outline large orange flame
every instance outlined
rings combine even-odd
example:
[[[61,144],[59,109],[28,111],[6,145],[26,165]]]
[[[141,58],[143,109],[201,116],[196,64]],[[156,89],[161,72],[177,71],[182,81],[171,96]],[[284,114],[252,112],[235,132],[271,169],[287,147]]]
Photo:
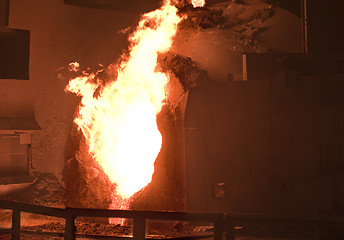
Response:
[[[172,40],[177,30],[177,25],[182,19],[177,14],[177,9],[167,0],[160,9],[144,14],[136,30],[130,37],[129,55],[124,57],[117,69],[117,78],[103,88],[96,98],[94,94],[100,83],[95,83],[95,74],[86,74],[71,80],[65,90],[82,96],[81,103],[78,116],[74,120],[86,138],[89,146],[89,152],[102,167],[111,180],[117,187],[117,193],[122,199],[127,199],[139,190],[146,186],[151,180],[154,169],[154,162],[161,148],[162,138],[156,124],[156,114],[160,112],[166,94],[164,88],[169,79],[169,75],[156,71],[158,53],[168,51],[172,44]],[[123,206],[114,206],[118,208],[123,208]]]

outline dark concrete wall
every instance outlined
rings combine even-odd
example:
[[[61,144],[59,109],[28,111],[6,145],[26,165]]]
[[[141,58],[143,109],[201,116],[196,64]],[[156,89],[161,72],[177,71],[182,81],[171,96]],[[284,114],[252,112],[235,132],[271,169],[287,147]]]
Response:
[[[78,99],[75,95],[64,93],[64,88],[68,84],[69,76],[67,70],[57,70],[62,67],[67,67],[70,62],[78,61],[84,69],[88,67],[95,67],[98,63],[106,65],[116,60],[127,46],[127,36],[118,31],[134,24],[139,14],[94,9],[65,5],[62,0],[11,0],[9,28],[31,30],[30,75],[30,80],[26,81],[0,79],[0,116],[25,116],[34,113],[37,120],[42,130],[33,134],[32,150],[32,166],[34,171],[43,172],[49,172],[61,177],[64,161],[65,147],[73,122],[73,116]]]

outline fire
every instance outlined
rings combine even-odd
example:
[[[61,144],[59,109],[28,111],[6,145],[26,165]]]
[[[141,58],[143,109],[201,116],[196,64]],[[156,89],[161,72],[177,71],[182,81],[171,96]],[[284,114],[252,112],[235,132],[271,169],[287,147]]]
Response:
[[[203,7],[205,4],[205,0],[192,0],[192,4],[194,8],[199,7]]]
[[[85,74],[70,81],[66,90],[82,97],[78,115],[74,120],[85,137],[89,146],[89,152],[102,167],[110,179],[116,186],[116,194],[123,198],[122,203],[116,203],[115,208],[123,209],[127,203],[127,199],[148,184],[151,180],[154,169],[154,163],[162,145],[162,138],[156,123],[156,115],[160,112],[166,95],[164,87],[169,80],[169,76],[156,70],[158,53],[169,51],[178,25],[182,18],[177,15],[177,8],[171,4],[169,0],[166,0],[161,8],[143,15],[136,30],[129,38],[130,44],[128,56],[123,56],[122,60],[117,69],[117,79],[113,79],[109,84],[105,85],[95,98],[95,93],[100,84],[96,79],[96,74]]]

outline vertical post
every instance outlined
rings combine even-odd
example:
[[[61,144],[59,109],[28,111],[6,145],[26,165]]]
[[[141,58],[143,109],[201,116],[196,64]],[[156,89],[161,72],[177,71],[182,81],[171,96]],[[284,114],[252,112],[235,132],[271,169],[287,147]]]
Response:
[[[308,24],[307,7],[307,0],[301,0],[301,10],[302,28],[302,52],[306,54],[308,54],[309,48],[308,50],[309,45],[308,40]]]
[[[73,216],[68,216],[67,218],[66,216],[65,228],[65,232],[64,239],[67,240],[75,240],[75,217]]]
[[[235,226],[232,220],[231,220],[229,215],[227,213],[226,218],[226,227],[225,225],[226,240],[235,240]]]
[[[216,220],[214,223],[214,240],[222,240],[224,228],[224,216],[222,213]]]
[[[244,53],[242,56],[242,60],[243,72],[243,81],[247,81],[248,80],[247,67],[247,54]]]
[[[13,209],[12,212],[12,240],[20,240],[20,210],[17,210]]]
[[[318,224],[316,231],[316,239],[319,240],[327,240],[328,238],[328,233],[326,225],[323,224],[325,223],[320,224],[322,223]]]
[[[2,9],[2,11],[0,13],[0,29],[2,29],[8,27],[9,21],[9,0],[3,0],[1,1],[0,2],[0,9]]]
[[[145,236],[146,220],[143,216],[133,217],[133,239],[138,240],[144,240],[145,238]]]

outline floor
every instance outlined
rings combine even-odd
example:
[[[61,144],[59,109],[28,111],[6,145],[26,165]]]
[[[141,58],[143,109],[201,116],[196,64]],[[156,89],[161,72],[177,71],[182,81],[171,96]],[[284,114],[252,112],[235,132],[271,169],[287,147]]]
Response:
[[[317,240],[315,229],[298,226],[285,226],[263,227],[252,226],[250,227],[236,227],[236,240]],[[21,239],[26,240],[44,239],[51,240],[63,240],[64,224],[64,220],[57,218],[48,217],[43,219],[32,214],[30,215],[21,215]],[[113,236],[123,236],[122,239],[128,239],[132,234],[132,227],[103,223],[105,222],[88,221],[76,219],[77,239],[119,239]],[[212,226],[191,226],[183,223],[184,224],[175,224],[172,229],[169,224],[146,229],[147,238],[152,239],[196,239],[196,234],[207,235],[212,234]],[[0,240],[10,240],[11,236],[9,230],[11,226],[11,217],[5,217],[0,218]],[[344,230],[331,228],[325,240],[344,240]],[[106,237],[102,237],[98,235],[106,235]],[[203,239],[212,239],[208,238],[203,237]],[[40,231],[40,235],[36,234]],[[36,232],[34,235],[32,232]]]

